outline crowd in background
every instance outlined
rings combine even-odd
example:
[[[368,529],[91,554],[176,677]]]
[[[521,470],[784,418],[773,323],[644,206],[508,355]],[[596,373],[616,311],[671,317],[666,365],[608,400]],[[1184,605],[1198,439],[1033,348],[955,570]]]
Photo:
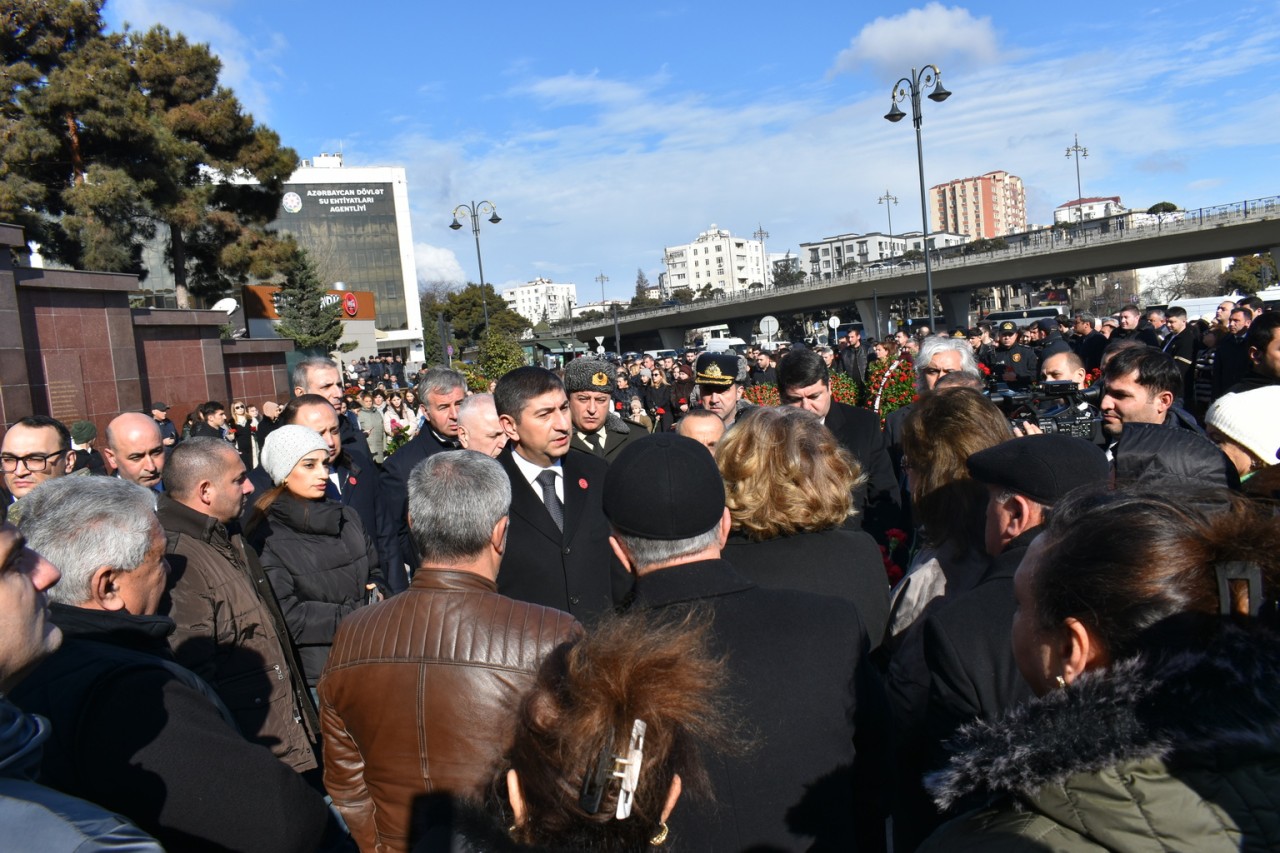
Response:
[[[1177,309],[1070,316],[865,339],[855,327],[834,347],[804,345],[570,360],[560,371],[518,367],[475,394],[462,373],[439,365],[408,369],[399,356],[298,363],[289,400],[206,402],[179,429],[162,401],[112,420],[100,444],[93,424],[33,416],[8,426],[1,447],[6,523],[0,530],[0,812],[28,849],[335,850],[989,850],[1275,849],[1280,846],[1280,522],[1280,316],[1247,298],[1196,321]],[[1001,395],[1064,381],[1095,394],[1070,399],[1092,431],[1075,435],[1047,420],[1011,418]],[[903,405],[885,406],[888,365],[908,370],[915,390]],[[751,402],[751,387],[776,389],[778,406]]]

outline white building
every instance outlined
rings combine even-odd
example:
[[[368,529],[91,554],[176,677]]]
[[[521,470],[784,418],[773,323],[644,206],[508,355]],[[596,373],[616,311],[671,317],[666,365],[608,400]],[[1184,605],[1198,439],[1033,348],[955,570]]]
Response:
[[[693,243],[664,248],[665,284],[671,291],[687,288],[697,294],[708,288],[721,291],[726,295],[750,289],[753,284],[768,286],[771,280],[768,275],[763,241],[732,236],[729,231],[712,224],[710,230],[700,233]]]
[[[526,284],[504,289],[502,295],[508,307],[521,315],[535,325],[541,322],[554,322],[569,319],[577,302],[575,284],[558,284],[539,277]]]
[[[375,296],[379,351],[404,353],[406,362],[423,358],[423,330],[409,209],[406,174],[404,167],[344,167],[341,154],[322,154],[310,161],[305,160],[285,184],[280,210],[270,228],[291,235],[305,248],[325,283],[335,290],[371,291]]]
[[[810,275],[827,278],[854,270],[861,266],[899,259],[909,250],[922,251],[921,232],[908,232],[893,236],[878,231],[861,235],[850,233],[823,238],[818,241],[801,243],[800,269]],[[965,235],[934,231],[928,238],[930,248],[942,248],[967,242]]]
[[[1062,223],[1077,222],[1084,220],[1116,216],[1127,212],[1119,197],[1093,197],[1072,200],[1056,208],[1054,212],[1054,224]]]

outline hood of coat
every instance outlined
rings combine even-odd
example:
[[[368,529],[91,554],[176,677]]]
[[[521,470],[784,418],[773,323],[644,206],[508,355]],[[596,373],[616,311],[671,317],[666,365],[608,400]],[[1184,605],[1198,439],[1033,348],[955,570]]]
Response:
[[[0,778],[37,779],[42,753],[41,745],[50,735],[50,726],[44,718],[26,714],[10,701],[0,696]]]
[[[1280,757],[1280,634],[1258,624],[1244,624],[1215,617],[1210,629],[1203,620],[1183,626],[1171,625],[1181,636],[1206,631],[1210,637],[1196,649],[1166,647],[1162,654],[1136,657],[1081,676],[1068,687],[1019,706],[994,723],[978,722],[962,728],[950,745],[954,755],[947,769],[931,775],[925,782],[943,809],[975,795],[1015,795],[1045,810],[1047,802],[1058,802],[1066,813],[1074,812],[1073,798],[1046,789],[1106,784],[1108,793],[1141,802],[1143,778],[1205,768],[1222,770]],[[1125,765],[1146,765],[1123,785],[1111,785],[1092,776]],[[1062,823],[1078,823],[1071,814],[1054,814]],[[1113,799],[1108,805],[1115,811],[1120,804]]]

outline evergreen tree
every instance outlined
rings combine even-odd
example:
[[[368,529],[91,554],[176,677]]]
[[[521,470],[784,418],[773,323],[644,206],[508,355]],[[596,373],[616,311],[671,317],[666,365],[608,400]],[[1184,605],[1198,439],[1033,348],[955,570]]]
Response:
[[[650,287],[650,283],[642,268],[638,268],[637,273],[635,291],[630,308],[654,307],[661,303],[657,300],[647,294]]]
[[[140,273],[141,244],[153,238],[165,241],[180,306],[192,305],[192,295],[217,296],[252,277],[268,278],[289,262],[292,246],[266,232],[264,226],[275,217],[287,178],[297,166],[297,154],[281,146],[277,135],[246,115],[232,92],[217,83],[221,65],[206,45],[193,45],[159,25],[144,33],[105,34],[101,0],[9,0],[0,16],[0,105],[0,220],[21,224],[47,257],[77,267]]]
[[[299,349],[317,349],[327,353],[335,350],[344,331],[340,317],[341,305],[337,300],[326,303],[328,288],[319,278],[313,264],[304,250],[298,249],[286,273],[278,295],[277,310],[279,317],[277,332],[283,337],[293,340]]]
[[[512,370],[526,365],[525,355],[519,342],[515,336],[507,332],[491,329],[490,333],[482,337],[479,346],[479,365],[485,377],[491,380],[495,380]]]

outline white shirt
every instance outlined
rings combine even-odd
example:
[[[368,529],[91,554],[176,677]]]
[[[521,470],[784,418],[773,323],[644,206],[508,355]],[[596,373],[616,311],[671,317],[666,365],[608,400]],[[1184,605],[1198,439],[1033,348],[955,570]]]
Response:
[[[513,450],[512,457],[517,467],[537,496],[542,501],[542,488],[535,480],[544,470],[551,470],[556,474],[555,486],[557,496],[563,505],[564,499],[564,476],[560,460],[556,460],[550,468],[542,468],[527,460],[517,452]]]

